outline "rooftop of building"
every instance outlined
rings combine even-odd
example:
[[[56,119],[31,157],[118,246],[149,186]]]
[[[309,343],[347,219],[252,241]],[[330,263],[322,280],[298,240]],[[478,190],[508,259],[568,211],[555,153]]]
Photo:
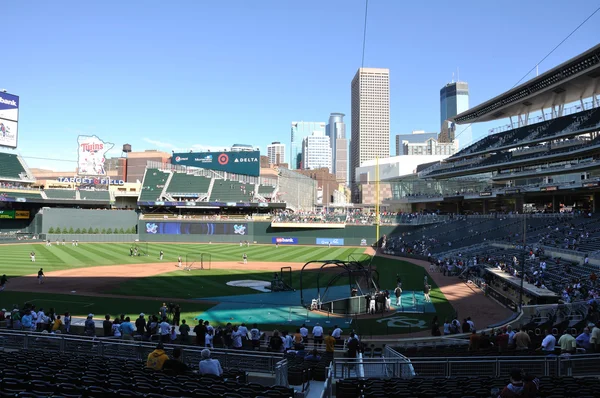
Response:
[[[458,124],[462,124],[489,121],[507,118],[513,116],[521,115],[558,105],[566,104],[591,96],[597,92],[598,83],[600,79],[600,43],[592,48],[541,74],[479,105],[457,115],[451,120]]]

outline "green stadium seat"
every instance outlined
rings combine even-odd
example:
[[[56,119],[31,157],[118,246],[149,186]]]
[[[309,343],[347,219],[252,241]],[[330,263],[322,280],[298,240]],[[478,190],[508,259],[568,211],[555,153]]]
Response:
[[[0,153],[0,177],[14,179],[21,179],[20,174],[26,172],[17,155],[15,154],[4,153]]]
[[[45,189],[44,192],[45,192],[48,199],[57,199],[74,200],[76,197],[76,191],[71,189]]]
[[[206,195],[209,191],[211,178],[203,176],[199,176],[182,173],[174,173],[166,192],[176,196],[176,194],[191,194]]]
[[[217,202],[249,202],[253,200],[253,191],[255,188],[255,184],[239,183],[241,182],[215,179],[210,197],[210,201]]]
[[[156,201],[160,200],[160,196],[168,178],[169,174],[158,169],[147,169],[144,177],[142,189],[139,199],[141,201]]]

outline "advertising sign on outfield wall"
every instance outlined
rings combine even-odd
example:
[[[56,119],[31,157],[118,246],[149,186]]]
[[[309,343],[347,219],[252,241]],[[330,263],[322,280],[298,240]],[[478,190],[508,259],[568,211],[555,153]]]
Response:
[[[244,151],[242,152],[202,152],[180,153],[173,153],[171,164],[188,166],[237,174],[253,176],[260,176],[260,151]]]
[[[19,97],[8,93],[0,93],[0,146],[4,146],[13,148],[17,148],[18,136],[18,121],[19,101]]]
[[[316,238],[316,244],[319,245],[344,246],[344,239],[342,238]]]
[[[298,239],[293,237],[273,237],[272,239],[272,243],[275,244],[298,244]]]
[[[28,211],[16,210],[0,210],[0,219],[29,219],[30,217],[30,212]]]
[[[233,224],[235,223],[195,223],[173,222],[147,222],[145,226],[147,234],[187,235],[235,235],[246,236],[248,233],[248,225],[245,223]]]

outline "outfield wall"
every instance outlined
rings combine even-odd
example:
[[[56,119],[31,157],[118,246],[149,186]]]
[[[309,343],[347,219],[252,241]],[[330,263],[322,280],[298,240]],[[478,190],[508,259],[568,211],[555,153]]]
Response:
[[[140,241],[157,242],[238,243],[243,240],[263,244],[274,244],[276,240],[282,245],[317,245],[326,245],[330,242],[332,246],[365,246],[375,244],[376,234],[376,226],[352,225],[337,229],[327,228],[272,228],[270,222],[239,221],[235,222],[211,221],[205,222],[189,220],[140,220],[138,228]],[[417,226],[402,225],[404,226],[380,226],[380,235],[413,231]]]
[[[37,233],[47,233],[50,228],[56,229],[60,227],[61,231],[63,228],[76,230],[85,228],[86,230],[91,227],[99,230],[111,228],[113,230],[122,228],[126,230],[136,226],[138,222],[138,214],[132,210],[104,210],[82,209],[58,208],[44,208],[42,211],[42,230]]]

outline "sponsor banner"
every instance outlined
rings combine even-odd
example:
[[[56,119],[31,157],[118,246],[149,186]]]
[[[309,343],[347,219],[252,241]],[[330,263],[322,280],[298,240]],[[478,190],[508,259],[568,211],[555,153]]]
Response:
[[[272,239],[272,243],[275,244],[298,244],[298,238],[292,237],[273,237]]]
[[[481,197],[487,197],[492,196],[492,192],[486,191],[488,192],[480,192],[479,195]]]
[[[30,217],[30,211],[18,210],[16,210],[15,213],[15,218],[18,219],[29,219]]]
[[[118,180],[107,178],[98,178],[76,177],[57,177],[58,182],[69,183],[81,184],[92,185],[123,185],[125,184],[124,180]]]
[[[15,217],[15,210],[0,210],[0,219],[14,219]]]
[[[18,96],[6,93],[0,93],[0,119],[3,119],[15,122],[18,122],[19,98]]]
[[[99,176],[106,175],[106,171],[104,167],[105,159],[105,154],[114,147],[114,144],[102,141],[101,139],[94,135],[95,136],[78,136],[78,175],[84,175]]]
[[[513,194],[518,194],[520,193],[520,189],[507,189],[503,192],[508,195]]]
[[[213,152],[179,153],[174,153],[171,162],[173,164],[227,172],[237,174],[255,176],[260,176],[260,151],[249,151],[247,152]]]
[[[18,122],[0,118],[0,146],[4,146],[13,148],[17,148],[18,134]]]
[[[145,224],[146,234],[153,234],[180,235],[235,235],[246,236],[248,233],[248,223],[209,223],[155,222],[147,222]]]
[[[367,246],[367,240],[365,239],[361,239],[360,246]]]
[[[342,238],[316,238],[316,244],[319,245],[344,246],[344,239]]]
[[[597,182],[587,182],[582,184],[582,187],[587,188],[591,188],[598,187],[599,185],[599,183]]]
[[[556,191],[560,188],[557,186],[545,186],[547,187],[542,187],[540,188],[540,192],[545,192]]]

